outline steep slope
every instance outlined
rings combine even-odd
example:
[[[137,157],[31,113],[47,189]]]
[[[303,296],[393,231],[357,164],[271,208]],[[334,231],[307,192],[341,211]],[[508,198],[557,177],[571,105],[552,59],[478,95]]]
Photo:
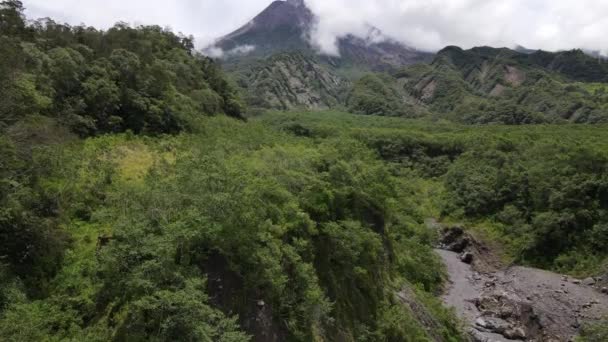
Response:
[[[311,42],[310,33],[316,24],[316,17],[302,0],[290,0],[274,2],[247,24],[230,34],[219,39],[208,51],[221,55],[224,65],[242,87],[251,107],[282,109],[303,108],[316,110],[344,105],[345,95],[349,84],[367,72],[384,71],[390,72],[415,63],[431,61],[432,54],[419,51],[386,37],[378,29],[370,27],[368,34],[364,37],[349,35],[338,39],[339,56],[321,55]]]
[[[245,59],[253,57],[267,57],[277,53],[298,50],[313,53],[317,53],[310,39],[310,33],[316,24],[317,18],[306,5],[303,0],[289,0],[285,1],[275,1],[252,20],[242,27],[230,34],[219,39],[211,48],[220,49],[228,59]],[[432,59],[432,54],[416,50],[389,38],[376,28],[370,27],[368,34],[364,37],[349,35],[338,38],[339,57],[331,57],[327,56],[323,59],[335,67],[346,65],[353,65],[372,70],[386,70]]]
[[[302,0],[289,0],[287,1],[275,1],[271,4],[252,20],[237,30],[219,39],[214,46],[231,55],[237,55],[241,54],[253,56],[267,56],[280,51],[299,50],[310,50],[311,46],[308,42],[307,36],[311,29],[314,22],[314,14],[307,8]],[[243,51],[242,47],[249,47]]]
[[[608,97],[606,91],[605,79],[608,75],[607,64],[577,51],[553,53],[542,51],[523,53],[504,48],[479,47],[467,51],[457,47],[447,47],[439,52],[431,65],[419,65],[405,69],[396,75],[403,83],[407,91],[424,105],[442,116],[469,123],[485,123],[496,122],[514,124],[548,122],[607,122]]]
[[[233,72],[233,76],[237,79],[237,84],[245,91],[247,103],[253,108],[267,108],[285,110],[297,108],[302,108],[318,110],[336,107],[343,103],[345,95],[352,84],[334,72],[326,65],[320,62],[316,56],[297,52],[281,53],[249,64],[245,67],[239,68],[240,72]]]

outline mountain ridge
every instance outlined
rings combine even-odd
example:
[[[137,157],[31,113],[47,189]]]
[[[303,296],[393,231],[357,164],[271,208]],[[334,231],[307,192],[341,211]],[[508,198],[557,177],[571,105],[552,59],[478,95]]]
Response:
[[[559,122],[592,123],[608,121],[604,82],[608,83],[608,63],[581,50],[550,52],[517,46],[513,49],[482,46],[465,50],[456,46],[447,46],[434,54],[419,51],[385,35],[378,29],[370,25],[367,34],[349,34],[336,38],[337,56],[320,53],[310,39],[318,19],[302,0],[274,1],[252,20],[242,27],[217,41],[214,46],[225,52],[222,59],[225,68],[241,88],[250,107],[255,112],[265,109],[292,110],[347,109],[358,114],[442,118],[465,123],[500,123],[515,124]]]

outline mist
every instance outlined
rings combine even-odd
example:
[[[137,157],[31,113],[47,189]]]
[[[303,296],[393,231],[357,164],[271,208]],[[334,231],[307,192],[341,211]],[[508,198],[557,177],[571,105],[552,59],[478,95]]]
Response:
[[[466,48],[484,45],[499,47],[512,47],[519,45],[531,48],[551,51],[578,48],[594,51],[599,50],[606,54],[608,50],[608,42],[605,38],[605,32],[608,32],[608,2],[601,0],[584,0],[575,2],[568,0],[415,0],[377,0],[373,1],[359,0],[307,0],[308,5],[320,18],[319,25],[313,33],[313,40],[327,53],[336,53],[335,38],[351,32],[363,35],[368,31],[370,25],[378,27],[386,34],[416,48],[433,51],[449,45],[456,45]]]

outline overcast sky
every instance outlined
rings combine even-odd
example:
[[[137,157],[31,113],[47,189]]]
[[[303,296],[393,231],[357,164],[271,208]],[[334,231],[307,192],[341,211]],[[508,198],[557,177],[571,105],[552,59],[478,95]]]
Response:
[[[529,48],[540,48],[548,50],[579,48],[599,50],[608,55],[608,0],[306,0],[307,4],[320,18],[319,26],[313,35],[316,42],[327,52],[334,51],[335,37],[349,33],[364,33],[368,24],[378,27],[387,34],[420,49],[436,50],[448,45],[458,45],[466,48],[482,45],[514,47],[517,43]],[[29,18],[50,17],[58,21],[74,24],[82,23],[100,28],[107,28],[119,20],[135,24],[153,24],[170,27],[175,31],[195,36],[199,47],[209,44],[216,38],[230,32],[245,23],[270,4],[270,0],[35,0],[23,0]]]

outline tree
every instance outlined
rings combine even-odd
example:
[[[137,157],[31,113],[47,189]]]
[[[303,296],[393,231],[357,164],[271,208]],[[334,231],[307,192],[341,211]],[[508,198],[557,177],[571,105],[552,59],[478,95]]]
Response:
[[[13,36],[22,35],[25,31],[25,18],[23,13],[24,11],[23,3],[18,0],[9,0],[0,2],[0,35]]]

